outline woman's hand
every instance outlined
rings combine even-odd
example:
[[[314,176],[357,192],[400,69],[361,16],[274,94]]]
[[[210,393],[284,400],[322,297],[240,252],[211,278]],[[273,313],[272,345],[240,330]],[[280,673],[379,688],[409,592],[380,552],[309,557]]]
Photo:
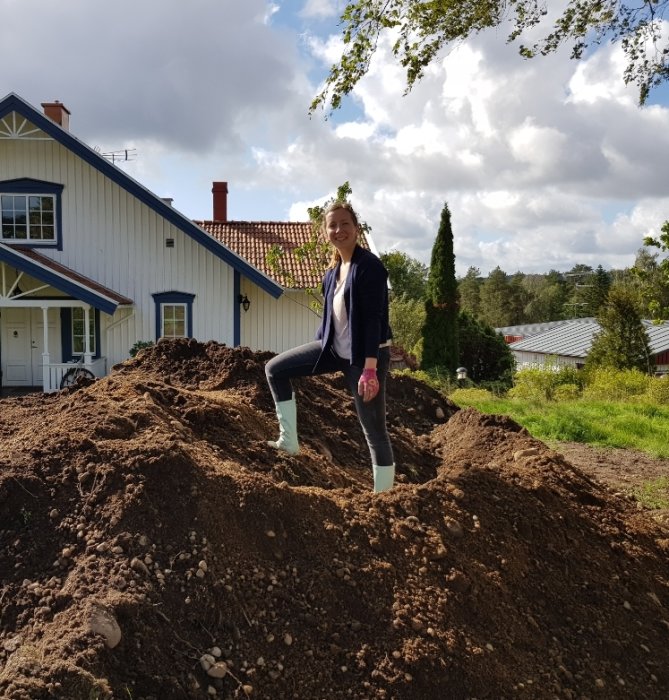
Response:
[[[365,368],[363,371],[358,383],[358,393],[363,399],[363,401],[368,402],[375,398],[379,390],[379,382],[377,376],[376,368]]]

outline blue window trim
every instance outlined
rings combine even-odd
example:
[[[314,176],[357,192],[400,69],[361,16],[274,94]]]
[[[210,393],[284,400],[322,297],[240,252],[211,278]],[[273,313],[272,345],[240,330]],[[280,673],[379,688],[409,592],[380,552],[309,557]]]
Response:
[[[33,248],[46,248],[63,250],[62,211],[62,193],[65,185],[29,178],[20,178],[0,181],[0,194],[12,194],[27,195],[32,194],[41,195],[46,194],[55,196],[55,238],[53,242],[39,240],[21,239],[0,239],[4,243],[8,245],[15,244]]]
[[[74,355],[72,351],[72,308],[62,308],[60,312],[61,322],[61,339],[62,361],[66,362],[79,359],[79,355]],[[100,312],[96,309],[92,309],[94,326],[95,328],[96,350],[92,357],[97,359],[101,357],[100,328]]]
[[[161,336],[162,315],[161,304],[185,304],[187,313],[186,322],[186,333],[188,338],[193,337],[193,317],[192,310],[195,294],[173,291],[168,292],[158,293],[152,294],[155,304],[155,333],[154,340],[157,341]]]

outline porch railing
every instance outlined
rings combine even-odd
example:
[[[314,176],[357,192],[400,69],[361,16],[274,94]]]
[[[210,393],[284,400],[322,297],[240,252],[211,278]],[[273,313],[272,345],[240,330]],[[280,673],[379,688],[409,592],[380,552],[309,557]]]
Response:
[[[77,361],[73,361],[64,363],[50,363],[48,366],[48,372],[45,376],[45,383],[43,389],[44,393],[51,393],[59,390],[62,379],[66,372],[76,366],[79,366],[90,371],[97,377],[104,377],[107,373],[107,368],[106,357],[101,357],[92,360],[90,363],[85,363],[78,365]]]

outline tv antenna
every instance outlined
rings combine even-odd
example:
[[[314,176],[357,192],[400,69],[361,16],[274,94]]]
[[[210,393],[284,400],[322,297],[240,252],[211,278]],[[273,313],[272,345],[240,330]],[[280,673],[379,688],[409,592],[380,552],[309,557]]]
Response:
[[[97,146],[93,149],[105,158],[113,163],[127,162],[135,160],[137,157],[137,152],[136,148],[127,148],[114,150],[103,152],[100,147]]]

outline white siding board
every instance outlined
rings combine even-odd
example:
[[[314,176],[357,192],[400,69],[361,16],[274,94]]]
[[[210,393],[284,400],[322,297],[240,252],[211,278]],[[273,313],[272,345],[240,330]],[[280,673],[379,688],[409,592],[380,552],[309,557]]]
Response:
[[[241,344],[257,350],[266,350],[278,353],[313,340],[317,329],[320,324],[320,317],[308,308],[309,297],[303,292],[286,291],[279,299],[275,299],[255,286],[242,284],[240,294],[246,294],[251,303],[248,313],[241,310]]]

